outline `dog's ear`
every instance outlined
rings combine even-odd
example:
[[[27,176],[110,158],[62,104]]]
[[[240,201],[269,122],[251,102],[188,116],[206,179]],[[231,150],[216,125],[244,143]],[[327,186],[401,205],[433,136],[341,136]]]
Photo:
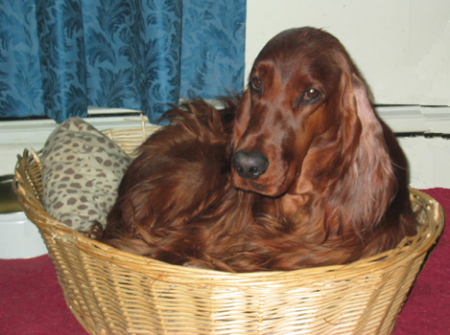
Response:
[[[372,104],[371,100],[369,96],[369,91],[365,83],[356,75],[352,73],[351,80],[351,86],[356,103],[357,114],[360,120],[363,125],[363,131],[367,134],[373,133],[377,134],[382,134],[383,130]]]
[[[343,72],[340,83],[341,98],[342,124],[341,130],[343,167],[345,170],[352,161],[355,153],[359,145],[362,131],[362,126],[358,111],[359,110],[357,98],[352,84],[353,76]]]
[[[381,220],[396,191],[396,180],[382,125],[373,108],[367,86],[356,74],[349,75],[345,74],[343,79],[345,88],[343,93],[342,152],[343,162],[346,166],[341,179],[342,183],[339,188],[350,193],[342,196],[352,201],[346,201],[348,205],[343,215],[345,219],[351,221],[358,231],[369,229]]]
[[[232,138],[232,142],[233,150],[245,132],[248,126],[249,121],[251,116],[251,94],[248,88],[243,94],[238,104],[236,117],[234,125]]]

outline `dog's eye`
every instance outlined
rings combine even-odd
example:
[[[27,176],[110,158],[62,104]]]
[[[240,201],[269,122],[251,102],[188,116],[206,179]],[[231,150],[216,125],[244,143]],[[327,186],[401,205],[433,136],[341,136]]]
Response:
[[[320,96],[320,92],[317,89],[311,88],[305,92],[303,97],[303,101],[312,101],[316,99]]]
[[[262,87],[262,82],[260,78],[254,77],[253,79],[252,77],[251,83],[251,87],[256,91],[261,91]]]

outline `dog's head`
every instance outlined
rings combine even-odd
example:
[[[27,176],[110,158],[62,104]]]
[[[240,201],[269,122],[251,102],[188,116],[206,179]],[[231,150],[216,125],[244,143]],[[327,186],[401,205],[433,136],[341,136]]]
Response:
[[[324,31],[308,27],[284,31],[268,42],[256,59],[249,77],[248,87],[244,93],[239,104],[232,141],[232,182],[235,187],[273,197],[281,195],[289,190],[301,173],[305,157],[312,147],[340,144],[340,151],[351,150],[353,138],[359,138],[361,131],[361,124],[358,116],[354,89],[355,85],[362,86],[360,99],[365,99],[371,109],[366,86],[359,78],[358,72],[344,48],[336,38]]]

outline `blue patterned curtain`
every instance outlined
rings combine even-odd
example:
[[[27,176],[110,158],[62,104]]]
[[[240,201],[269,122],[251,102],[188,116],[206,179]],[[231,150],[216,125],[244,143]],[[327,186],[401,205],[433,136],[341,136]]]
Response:
[[[76,0],[0,0],[0,117],[48,116],[60,122],[71,116],[87,116],[87,106],[129,108],[143,111],[154,122],[167,108],[169,103],[177,103],[180,98],[211,98],[224,95],[231,91],[241,92],[243,84],[246,2],[241,0]]]

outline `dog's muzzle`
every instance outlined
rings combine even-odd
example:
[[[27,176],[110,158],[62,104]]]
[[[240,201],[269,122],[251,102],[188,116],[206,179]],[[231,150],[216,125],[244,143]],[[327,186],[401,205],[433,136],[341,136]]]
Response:
[[[239,176],[243,178],[250,179],[258,179],[260,175],[265,173],[269,165],[269,161],[263,154],[256,152],[252,152],[238,151],[233,158],[233,163],[236,171]]]

